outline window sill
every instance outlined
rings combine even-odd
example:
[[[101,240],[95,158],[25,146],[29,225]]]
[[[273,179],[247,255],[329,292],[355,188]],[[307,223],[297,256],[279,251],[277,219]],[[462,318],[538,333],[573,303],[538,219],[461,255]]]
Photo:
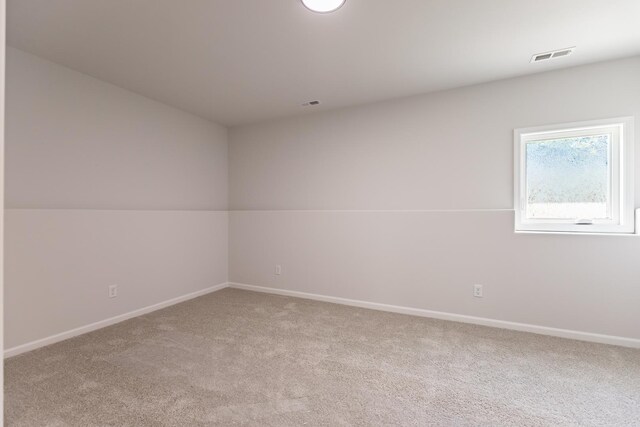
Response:
[[[602,236],[629,237],[640,237],[640,207],[635,210],[635,232],[627,232],[629,233],[622,232],[618,233],[612,232],[585,232],[563,231],[550,231],[528,230],[514,230],[514,234],[528,234],[551,235],[571,235],[594,236]]]
[[[520,230],[515,230],[514,233],[517,234],[526,234],[549,235],[566,235],[589,236],[595,236],[634,237],[640,237],[640,234],[636,233],[623,233],[601,232],[572,232],[550,231],[542,231]]]

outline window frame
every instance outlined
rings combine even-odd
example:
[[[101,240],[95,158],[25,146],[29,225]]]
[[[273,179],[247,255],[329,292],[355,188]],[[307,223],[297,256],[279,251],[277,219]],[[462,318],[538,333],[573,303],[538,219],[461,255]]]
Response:
[[[514,194],[515,232],[581,233],[634,234],[635,229],[634,180],[634,149],[635,141],[633,131],[634,117],[622,117],[609,119],[585,121],[516,129],[514,131]],[[609,185],[612,219],[594,219],[591,224],[576,224],[575,220],[553,219],[532,219],[526,217],[527,198],[526,165],[526,144],[531,141],[566,138],[601,134],[612,134],[609,142],[610,170]]]

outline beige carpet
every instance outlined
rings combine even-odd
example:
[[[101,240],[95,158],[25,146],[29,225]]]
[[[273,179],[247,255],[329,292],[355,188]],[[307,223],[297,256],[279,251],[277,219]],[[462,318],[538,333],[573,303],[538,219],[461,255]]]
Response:
[[[390,425],[509,425],[513,426],[640,425],[640,351],[374,311],[324,303],[228,289],[7,360],[6,365],[6,423],[10,426],[184,426],[223,425],[297,426]]]

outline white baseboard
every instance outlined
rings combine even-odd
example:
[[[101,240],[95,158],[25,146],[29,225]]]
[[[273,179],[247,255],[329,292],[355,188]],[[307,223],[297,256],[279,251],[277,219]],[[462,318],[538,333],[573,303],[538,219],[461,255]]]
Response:
[[[229,287],[227,282],[171,299],[126,313],[57,334],[4,350],[4,358],[10,357],[58,342],[105,327],[151,312],[195,298]]]
[[[486,326],[585,341],[635,348],[640,348],[640,339],[629,338],[547,327],[457,314],[356,300],[281,289],[237,283],[224,283],[184,295],[136,310],[34,341],[4,350],[4,358],[10,357],[93,331],[151,312],[217,291],[228,287],[245,290],[314,300],[370,309],[424,317]]]
[[[303,292],[258,286],[231,282],[227,285],[231,288],[302,298],[370,309],[424,317],[472,324],[499,328],[584,341],[634,348],[640,348],[640,339],[606,335],[534,325],[451,313],[391,305],[322,295]]]

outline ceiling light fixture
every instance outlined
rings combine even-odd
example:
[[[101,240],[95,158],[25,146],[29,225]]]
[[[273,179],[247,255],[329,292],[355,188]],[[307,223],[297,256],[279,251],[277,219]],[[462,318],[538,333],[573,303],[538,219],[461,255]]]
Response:
[[[346,0],[301,0],[304,6],[308,9],[314,12],[321,13],[328,13],[333,12],[337,10],[343,6]]]

